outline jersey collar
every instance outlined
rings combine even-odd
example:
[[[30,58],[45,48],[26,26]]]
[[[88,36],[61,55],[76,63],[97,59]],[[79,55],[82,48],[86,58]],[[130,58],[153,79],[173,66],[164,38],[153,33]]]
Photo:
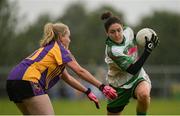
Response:
[[[124,36],[123,35],[123,39],[122,43],[117,43],[113,41],[113,40],[108,37],[107,38],[105,43],[107,44],[105,45],[111,46],[116,45],[120,46],[118,45],[124,45],[125,41],[126,40]]]

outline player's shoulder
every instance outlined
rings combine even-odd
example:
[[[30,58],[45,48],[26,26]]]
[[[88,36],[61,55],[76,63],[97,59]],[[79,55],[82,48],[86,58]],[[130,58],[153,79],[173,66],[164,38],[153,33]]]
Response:
[[[124,26],[123,29],[125,31],[133,32],[133,29],[132,28],[128,26]]]
[[[124,26],[123,30],[123,34],[126,38],[133,39],[134,37],[134,32],[132,28],[128,26]]]

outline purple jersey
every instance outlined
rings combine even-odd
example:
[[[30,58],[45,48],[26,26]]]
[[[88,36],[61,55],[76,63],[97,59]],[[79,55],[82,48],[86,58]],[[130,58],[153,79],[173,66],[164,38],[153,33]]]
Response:
[[[24,80],[31,81],[36,83],[40,83],[43,88],[44,89],[48,89],[55,85],[56,83],[59,79],[65,67],[65,64],[71,61],[72,61],[72,56],[70,52],[64,48],[64,46],[59,42],[51,41],[47,46],[43,47],[42,47],[37,50],[31,55],[19,63],[18,65],[13,68],[9,75],[8,80]]]

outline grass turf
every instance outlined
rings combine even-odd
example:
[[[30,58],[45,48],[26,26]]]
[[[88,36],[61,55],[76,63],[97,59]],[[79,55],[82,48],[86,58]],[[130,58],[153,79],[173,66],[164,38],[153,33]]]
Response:
[[[52,102],[55,112],[55,114],[60,115],[105,115],[106,113],[106,101],[100,101],[100,109],[96,109],[95,104],[92,102],[86,99],[84,100],[75,100],[61,99],[59,100],[53,100]],[[151,99],[151,104],[148,113],[150,115],[180,115],[180,109],[179,111],[180,105],[180,100],[170,99]],[[8,115],[17,114],[15,115],[21,114],[17,108],[16,108],[15,104],[6,99],[0,99],[0,115]],[[123,112],[124,115],[134,115],[137,113],[135,112],[136,106],[136,102],[135,100],[131,100],[131,101],[126,107]]]

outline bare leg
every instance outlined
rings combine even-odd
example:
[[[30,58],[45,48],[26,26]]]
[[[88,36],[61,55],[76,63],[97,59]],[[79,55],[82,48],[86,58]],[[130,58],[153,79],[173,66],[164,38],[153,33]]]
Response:
[[[29,115],[29,113],[26,107],[23,103],[15,103],[18,108],[23,114],[24,115]]]
[[[137,113],[146,113],[148,109],[150,102],[150,95],[151,87],[149,83],[145,81],[143,81],[139,83],[135,90],[135,94],[137,98],[137,110],[136,108]]]
[[[20,110],[21,110],[23,114],[39,115],[54,115],[54,111],[50,100],[48,95],[46,94],[44,95],[36,96],[29,98],[23,100],[22,103],[20,103],[16,104]]]

